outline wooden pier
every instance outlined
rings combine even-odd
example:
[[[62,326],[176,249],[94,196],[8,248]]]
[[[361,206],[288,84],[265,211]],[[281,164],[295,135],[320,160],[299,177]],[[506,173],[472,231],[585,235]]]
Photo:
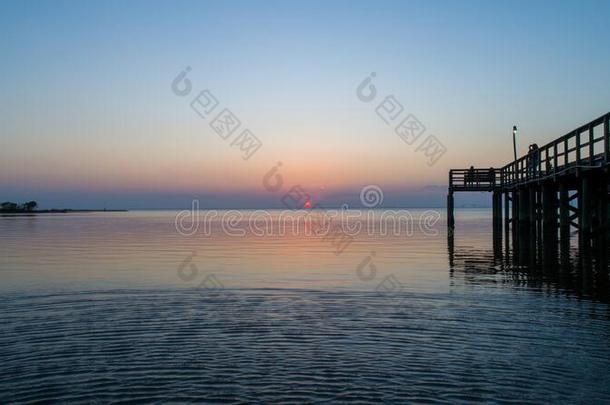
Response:
[[[592,121],[500,168],[451,169],[449,173],[449,185],[447,201],[447,220],[450,236],[454,231],[454,192],[492,192],[493,230],[494,245],[502,246],[503,233],[507,250],[511,241],[515,255],[523,262],[530,260],[551,265],[557,256],[565,260],[569,257],[572,235],[576,232],[579,251],[585,253],[594,251],[603,256],[602,263],[607,264],[606,255],[608,246],[609,214],[610,112]]]

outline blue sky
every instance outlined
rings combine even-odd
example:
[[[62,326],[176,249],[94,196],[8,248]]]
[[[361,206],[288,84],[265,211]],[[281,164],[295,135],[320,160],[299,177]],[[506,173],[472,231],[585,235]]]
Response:
[[[154,208],[186,207],[194,197],[203,199],[202,206],[226,207],[277,206],[278,197],[261,190],[261,177],[279,160],[288,184],[301,184],[326,204],[357,203],[360,187],[375,183],[384,189],[389,205],[442,205],[448,168],[501,165],[511,159],[510,128],[517,123],[521,153],[534,141],[541,145],[610,110],[610,36],[607,29],[610,2],[459,2],[455,1],[349,2],[63,2],[13,1],[0,4],[0,46],[4,58],[0,68],[0,187],[2,200],[38,199],[42,206]],[[188,65],[195,92],[207,88],[264,143],[260,151],[247,162],[192,111],[187,100],[171,93],[170,82]],[[365,104],[356,97],[356,86],[373,71],[380,96],[393,95],[441,141],[448,151],[430,168],[417,148],[407,145],[375,114],[376,103]]]

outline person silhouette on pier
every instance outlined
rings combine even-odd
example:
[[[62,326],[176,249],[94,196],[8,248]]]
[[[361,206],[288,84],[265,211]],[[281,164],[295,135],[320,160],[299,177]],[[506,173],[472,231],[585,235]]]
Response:
[[[465,185],[469,183],[471,183],[471,185],[474,181],[474,166],[471,166],[468,170],[468,171],[464,179],[464,181]]]
[[[537,169],[539,161],[539,157],[540,153],[538,146],[535,142],[534,144],[529,145],[528,155],[527,160],[528,177],[535,177],[537,174]]]

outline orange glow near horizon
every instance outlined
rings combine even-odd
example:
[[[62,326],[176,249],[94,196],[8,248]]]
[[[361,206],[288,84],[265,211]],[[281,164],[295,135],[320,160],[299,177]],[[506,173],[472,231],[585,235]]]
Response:
[[[193,193],[201,192],[220,193],[259,193],[265,191],[262,182],[263,177],[281,160],[282,164],[278,172],[284,182],[284,189],[300,185],[318,199],[325,194],[348,189],[359,188],[367,184],[378,184],[385,189],[400,189],[443,184],[446,180],[446,170],[442,165],[429,169],[419,155],[409,159],[396,152],[368,155],[354,149],[334,155],[327,151],[304,150],[303,154],[297,154],[291,150],[273,150],[269,153],[264,153],[249,161],[244,161],[230,152],[222,142],[215,151],[201,147],[195,151],[185,149],[184,154],[174,153],[162,153],[156,149],[145,151],[124,149],[116,152],[92,148],[82,149],[75,147],[71,152],[68,160],[64,155],[66,150],[59,151],[39,145],[29,148],[29,164],[25,167],[21,164],[23,156],[17,155],[9,156],[0,166],[0,180],[2,184],[55,189],[74,189],[96,192],[132,192]]]

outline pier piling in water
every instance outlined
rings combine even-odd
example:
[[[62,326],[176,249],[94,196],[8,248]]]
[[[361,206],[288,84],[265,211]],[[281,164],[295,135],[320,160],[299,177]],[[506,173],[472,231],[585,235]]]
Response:
[[[492,195],[493,217],[493,221],[494,231],[501,237],[502,225],[502,195],[500,190],[495,190]]]
[[[557,215],[558,207],[557,191],[554,183],[546,181],[542,186],[542,205],[541,209],[542,213],[542,251],[543,249],[542,259],[545,267],[550,267],[555,261],[557,254],[557,246],[558,242],[557,235],[558,213]]]
[[[447,197],[447,222],[448,228],[454,228],[455,224],[454,217],[454,199],[453,192],[449,192],[448,196]]]

